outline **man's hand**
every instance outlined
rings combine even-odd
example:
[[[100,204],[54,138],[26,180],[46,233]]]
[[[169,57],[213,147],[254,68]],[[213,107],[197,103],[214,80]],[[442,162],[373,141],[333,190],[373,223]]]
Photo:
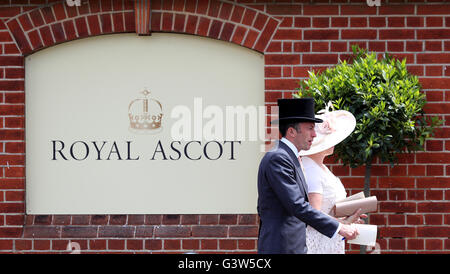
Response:
[[[356,228],[353,226],[345,224],[344,223],[338,233],[340,235],[344,237],[348,240],[352,240],[356,238],[359,234]]]

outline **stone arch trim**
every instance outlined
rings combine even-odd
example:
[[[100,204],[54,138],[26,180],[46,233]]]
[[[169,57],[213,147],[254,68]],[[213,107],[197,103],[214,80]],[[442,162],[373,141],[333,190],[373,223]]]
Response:
[[[61,1],[26,11],[6,21],[6,25],[20,50],[23,55],[28,55],[45,48],[68,41],[105,34],[135,32],[135,17],[134,2],[130,0],[89,0],[79,7],[70,7]],[[152,32],[169,32],[191,34],[226,41],[264,53],[275,32],[281,22],[265,12],[229,1],[209,0],[178,0],[170,1],[160,0],[151,2],[151,21],[149,22]]]

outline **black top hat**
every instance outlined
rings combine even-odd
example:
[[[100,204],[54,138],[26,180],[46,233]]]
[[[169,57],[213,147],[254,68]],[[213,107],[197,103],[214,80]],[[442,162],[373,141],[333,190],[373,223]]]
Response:
[[[306,122],[310,122],[321,123],[324,121],[323,120],[316,118],[314,113],[315,103],[313,98],[301,98],[297,99],[278,99],[279,113],[279,119],[271,122],[272,123],[278,123],[281,121]]]

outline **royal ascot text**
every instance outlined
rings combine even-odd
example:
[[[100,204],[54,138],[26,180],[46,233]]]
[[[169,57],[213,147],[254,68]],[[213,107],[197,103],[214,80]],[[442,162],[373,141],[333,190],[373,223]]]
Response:
[[[133,141],[86,141],[80,140],[68,143],[61,140],[51,140],[52,148],[51,160],[63,160],[67,161],[72,160],[78,161],[91,160],[119,160],[123,161],[152,160],[171,160],[175,161],[183,158],[195,161],[203,159],[210,160],[218,160],[222,158],[228,160],[237,160],[238,150],[241,141],[210,141],[206,142],[196,141],[183,142],[181,141],[174,141],[167,143],[160,140],[154,143],[149,143],[148,145],[151,151],[148,155],[143,156],[133,146]]]

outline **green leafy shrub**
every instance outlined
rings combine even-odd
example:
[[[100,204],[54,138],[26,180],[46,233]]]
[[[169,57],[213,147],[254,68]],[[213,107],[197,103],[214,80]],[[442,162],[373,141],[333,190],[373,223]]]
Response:
[[[426,102],[425,95],[420,92],[421,88],[418,78],[407,71],[406,66],[406,59],[400,61],[385,54],[382,59],[378,60],[375,53],[370,53],[354,45],[353,50],[353,62],[350,64],[345,61],[340,61],[338,65],[319,74],[309,71],[309,79],[300,83],[300,88],[294,97],[313,97],[316,102],[316,112],[323,108],[331,100],[334,108],[347,110],[354,114],[357,124],[354,132],[335,148],[335,154],[342,160],[345,165],[356,167],[364,164],[369,165],[374,157],[378,157],[384,162],[397,163],[397,153],[423,150],[425,140],[431,136],[434,128],[442,122],[436,117],[427,120],[424,114],[423,108]]]

